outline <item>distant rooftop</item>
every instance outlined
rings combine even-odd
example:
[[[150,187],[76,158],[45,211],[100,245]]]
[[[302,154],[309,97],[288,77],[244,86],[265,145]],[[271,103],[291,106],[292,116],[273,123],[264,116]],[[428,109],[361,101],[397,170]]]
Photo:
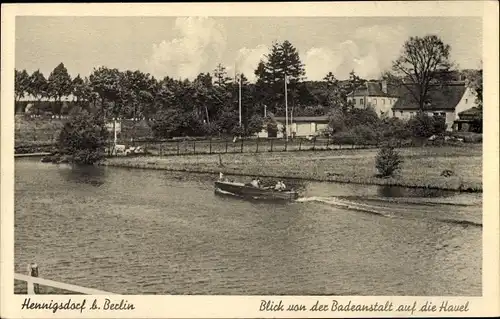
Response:
[[[38,99],[31,95],[27,95],[19,99],[19,101],[24,102],[33,102],[38,101]],[[76,99],[76,97],[71,94],[68,96],[63,96],[61,99],[61,101],[67,101],[65,102],[77,100]],[[44,97],[39,100],[44,102],[49,101],[56,101],[55,98],[50,98]]]
[[[293,117],[293,121],[296,122],[327,122],[329,121],[329,117],[327,116],[303,116],[299,117]],[[287,118],[283,117],[275,117],[275,120],[281,122],[285,122]]]

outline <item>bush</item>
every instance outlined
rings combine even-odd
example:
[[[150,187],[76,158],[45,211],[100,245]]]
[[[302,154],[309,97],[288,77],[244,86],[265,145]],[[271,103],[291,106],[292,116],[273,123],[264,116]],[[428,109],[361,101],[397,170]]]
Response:
[[[356,136],[353,135],[352,132],[346,132],[342,131],[337,133],[332,136],[332,141],[334,144],[345,145],[345,144],[349,145],[356,144],[357,142]]]
[[[401,140],[410,138],[412,134],[408,129],[406,125],[405,121],[397,118],[388,118],[383,120],[379,127],[380,134],[385,140],[389,140],[393,139],[397,140]]]
[[[443,117],[436,117],[430,116],[422,112],[418,112],[416,116],[412,118],[408,122],[408,128],[412,133],[414,137],[421,138],[427,138],[433,135],[438,135],[444,133],[446,130],[446,126],[445,121]]]
[[[390,146],[383,146],[379,151],[376,157],[376,167],[379,173],[379,177],[388,177],[393,175],[397,171],[401,168],[400,166],[403,162],[398,152],[394,150],[394,148]]]
[[[75,110],[72,113],[69,119],[64,125],[58,139],[59,150],[62,154],[69,155],[72,162],[80,164],[92,164],[100,160],[104,157],[104,149],[108,135],[108,132],[105,126],[104,120],[101,114],[90,113],[84,110]]]
[[[367,145],[368,144],[377,144],[378,142],[378,135],[377,133],[372,127],[364,125],[357,125],[351,130],[350,130],[352,135],[355,139],[357,142],[357,144]]]
[[[263,117],[257,114],[254,114],[249,120],[247,125],[246,128],[246,135],[249,136],[253,135],[257,133],[261,132],[264,124],[264,120]]]
[[[333,109],[329,115],[329,119],[328,132],[332,135],[345,130],[345,116],[344,112],[340,109],[336,108],[338,109]]]

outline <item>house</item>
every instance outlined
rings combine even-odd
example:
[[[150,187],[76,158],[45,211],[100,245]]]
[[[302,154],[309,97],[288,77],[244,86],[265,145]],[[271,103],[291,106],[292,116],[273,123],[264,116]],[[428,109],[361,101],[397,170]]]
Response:
[[[37,103],[41,104],[37,107],[43,112],[48,113],[52,113],[53,104],[56,102],[56,99],[52,97],[43,97],[39,99],[31,95],[25,95],[18,100],[15,104],[15,114],[20,114],[30,112]],[[63,108],[68,108],[70,104],[74,103],[76,99],[71,93],[69,96],[65,96],[61,97],[61,100]]]
[[[289,117],[289,136],[294,137],[306,137],[315,136],[319,134],[328,127],[329,120],[328,116],[307,116],[303,117]],[[264,138],[267,137],[276,137],[280,138],[284,137],[283,131],[286,124],[286,117],[276,117],[273,119],[277,122],[278,130],[276,136],[271,136],[270,132],[267,132],[267,128],[265,128],[260,132],[256,136]]]
[[[454,131],[463,131],[467,132],[473,130],[478,121],[480,121],[482,117],[482,111],[477,107],[473,107],[458,113],[458,119],[454,121],[453,128]]]
[[[386,81],[367,81],[353,92],[349,93],[347,96],[347,101],[353,103],[354,107],[361,108],[372,107],[380,117],[386,116],[390,116],[391,109],[397,100],[397,97],[388,86]]]
[[[464,81],[456,81],[442,86],[436,86],[430,90],[428,98],[424,106],[424,112],[431,116],[444,116],[448,132],[452,130],[455,121],[459,119],[459,113],[476,106],[476,95],[471,89],[467,87]],[[406,86],[401,86],[399,96],[396,103],[392,108],[392,116],[401,119],[408,119],[417,114],[420,108],[418,102],[411,91]]]

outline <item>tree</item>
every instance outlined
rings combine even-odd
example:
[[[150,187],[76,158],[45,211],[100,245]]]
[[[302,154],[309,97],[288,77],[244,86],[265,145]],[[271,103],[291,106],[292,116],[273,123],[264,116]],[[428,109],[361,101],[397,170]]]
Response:
[[[83,80],[79,74],[73,79],[72,86],[72,93],[76,100],[77,105],[82,106],[84,102],[90,103],[95,104],[97,98],[95,93],[90,86],[89,80],[86,76]]]
[[[273,43],[269,54],[266,56],[264,61],[260,61],[255,72],[257,79],[256,85],[261,94],[258,100],[261,104],[265,104],[270,106],[270,112],[284,113],[284,87],[285,75],[289,81],[287,88],[290,99],[290,103],[293,108],[294,100],[297,94],[297,84],[304,80],[305,74],[304,64],[301,62],[299,54],[295,47],[287,40],[282,43]]]
[[[22,98],[25,96],[25,95],[29,90],[30,81],[30,77],[26,70],[22,70],[22,71],[15,70],[15,101],[17,102]]]
[[[151,128],[153,133],[155,137],[160,138],[169,138],[178,136],[182,135],[181,129],[182,117],[182,113],[180,110],[171,108],[171,109],[162,110],[156,114],[155,120],[152,124]]]
[[[419,105],[420,110],[424,110],[426,105],[429,101],[429,94],[433,89],[437,89],[448,81],[452,64],[450,60],[450,55],[451,47],[443,42],[440,38],[434,35],[429,35],[424,37],[411,37],[404,43],[402,52],[399,58],[393,61],[392,72],[386,74],[389,81],[399,86],[404,86]]]
[[[245,127],[246,130],[245,135],[250,136],[255,134],[261,132],[264,126],[264,121],[263,117],[258,114],[254,114],[248,121],[248,123]]]
[[[48,96],[48,86],[47,81],[43,74],[38,70],[35,70],[29,78],[29,85],[27,90],[28,94],[32,95],[36,100],[37,102],[37,108],[39,111],[41,99]]]
[[[345,130],[346,126],[345,124],[346,122],[346,116],[345,112],[341,109],[335,109],[330,112],[329,117],[329,121],[328,130],[330,133],[332,135]]]
[[[120,95],[120,73],[118,69],[110,69],[106,67],[99,67],[98,69],[94,69],[92,73],[89,77],[89,84],[93,91],[97,93],[101,101],[101,106],[104,116],[109,117],[109,116],[118,117],[120,113],[120,109],[121,105],[119,99]]]
[[[323,79],[326,85],[326,92],[327,92],[326,96],[325,105],[331,108],[333,107],[338,108],[346,109],[347,105],[347,101],[346,92],[344,88],[340,84],[339,80],[337,80],[333,73],[329,72]],[[350,75],[352,77],[356,77],[351,80],[353,80],[352,85],[353,93],[358,86],[358,82],[361,79],[355,75],[353,70]]]
[[[349,73],[349,77],[347,87],[350,92],[350,93],[353,99],[357,89],[364,85],[366,81],[363,79],[362,79],[357,75],[356,74],[354,70],[353,70]]]
[[[97,113],[91,113],[85,110],[74,109],[71,114],[69,119],[64,125],[58,138],[59,151],[63,154],[69,156],[72,162],[79,164],[93,164],[104,158],[104,149],[108,135],[108,132],[105,126],[104,120],[102,115]]]
[[[58,109],[55,113],[59,113],[60,114],[62,105],[61,104],[61,100],[63,96],[68,96],[72,91],[72,80],[66,68],[62,62],[50,73],[48,80],[48,96],[54,98],[57,103]]]
[[[232,80],[227,74],[227,72],[226,67],[219,63],[215,69],[214,72],[214,85],[225,88],[230,84]]]
[[[215,100],[217,98],[214,94],[214,88],[212,82],[212,76],[208,73],[200,73],[193,82],[194,90],[194,94],[193,98],[195,102],[198,107],[198,112],[204,115],[206,125],[210,125],[210,119],[216,115]],[[214,130],[212,126],[209,130],[210,131]],[[217,82],[219,86],[221,82]]]
[[[147,109],[149,109],[154,102],[155,89],[156,87],[155,82],[149,73],[144,73],[138,70],[132,71],[128,70],[124,72],[121,72],[119,76],[118,95],[118,102],[121,106],[119,110],[121,116],[128,118],[142,118]]]
[[[383,146],[379,151],[376,157],[376,167],[379,173],[379,177],[388,177],[393,175],[396,171],[400,170],[403,161],[401,157],[397,151],[395,151],[393,147],[387,146]]]

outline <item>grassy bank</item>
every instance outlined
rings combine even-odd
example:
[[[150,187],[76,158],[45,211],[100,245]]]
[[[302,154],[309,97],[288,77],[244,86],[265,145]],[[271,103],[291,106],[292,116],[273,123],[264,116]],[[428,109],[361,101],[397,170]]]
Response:
[[[307,179],[321,181],[343,182],[382,185],[392,185],[410,187],[420,187],[468,191],[482,191],[482,145],[467,145],[459,147],[435,147],[407,148],[399,149],[404,161],[399,175],[389,178],[377,178],[375,166],[376,149],[323,151],[319,152],[310,151],[294,152],[234,154],[208,155],[198,155],[165,157],[151,156],[128,158],[124,157],[107,159],[103,165],[135,168],[145,168],[178,171],[215,173],[222,172],[227,174],[272,177]],[[454,172],[453,176],[447,177],[441,176],[442,170],[450,170]],[[223,161],[221,166],[219,160]]]

